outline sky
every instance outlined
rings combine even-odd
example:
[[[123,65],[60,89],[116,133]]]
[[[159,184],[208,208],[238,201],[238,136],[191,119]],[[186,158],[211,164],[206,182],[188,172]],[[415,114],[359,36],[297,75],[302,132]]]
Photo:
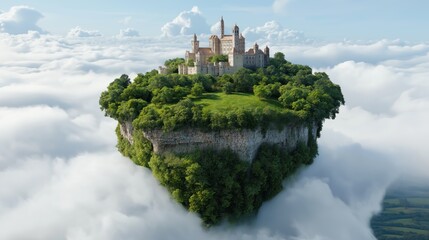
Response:
[[[286,28],[303,32],[312,38],[323,40],[341,40],[345,39],[360,40],[375,40],[383,38],[396,39],[401,39],[409,41],[428,41],[429,33],[424,30],[429,22],[429,18],[425,10],[429,8],[428,1],[414,0],[407,1],[393,0],[379,0],[375,1],[367,0],[358,1],[346,0],[286,0],[264,1],[259,0],[237,1],[224,0],[214,1],[201,1],[197,0],[175,1],[164,0],[154,1],[122,0],[124,1],[100,0],[86,1],[82,0],[55,2],[48,0],[31,1],[25,0],[3,0],[0,4],[0,10],[6,11],[16,5],[27,5],[35,8],[42,12],[44,16],[40,21],[40,26],[55,34],[65,34],[72,28],[78,26],[82,28],[92,30],[96,29],[106,36],[115,35],[120,29],[129,27],[137,30],[145,36],[156,36],[161,34],[160,30],[165,23],[172,20],[179,12],[190,9],[194,6],[198,6],[208,24],[212,25],[218,21],[220,17],[224,16],[227,26],[232,26],[236,23],[243,28],[262,25],[266,22],[274,20]],[[197,35],[209,29],[200,29]]]
[[[354,2],[343,0],[311,1],[257,1],[211,3],[191,0],[172,7],[173,2],[91,1],[59,3],[44,1],[3,1],[0,5],[0,239],[108,239],[223,239],[352,240],[375,239],[369,226],[370,218],[381,210],[381,202],[388,187],[398,179],[419,178],[424,185],[428,182],[429,152],[427,145],[429,110],[429,45],[424,27],[428,19],[422,12],[428,5],[417,1],[367,1]],[[170,58],[183,56],[189,48],[191,35],[195,32],[202,40],[216,30],[216,22],[221,14],[229,24],[237,23],[248,41],[269,45],[273,52],[282,51],[290,62],[310,65],[315,71],[325,71],[334,82],[341,86],[346,102],[335,120],[325,120],[319,143],[319,154],[313,165],[303,169],[292,179],[284,182],[285,189],[273,199],[265,203],[255,217],[234,225],[228,223],[209,229],[204,229],[199,218],[173,201],[167,191],[154,179],[149,170],[136,166],[116,150],[115,121],[104,116],[98,105],[98,98],[110,82],[125,72],[133,78],[139,73],[149,71]]]

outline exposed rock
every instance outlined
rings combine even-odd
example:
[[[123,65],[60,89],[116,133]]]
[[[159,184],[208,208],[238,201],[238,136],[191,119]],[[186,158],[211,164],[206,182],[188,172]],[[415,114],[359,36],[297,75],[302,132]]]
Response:
[[[132,138],[133,129],[132,122],[128,121],[124,122],[121,122],[120,125],[120,131],[121,135],[125,138],[132,144],[133,144],[133,136]]]
[[[199,149],[210,148],[218,150],[225,149],[230,149],[238,154],[240,159],[251,162],[254,158],[260,145],[264,143],[276,144],[289,150],[294,149],[299,142],[303,142],[307,144],[309,133],[315,138],[317,130],[315,126],[311,130],[306,126],[288,126],[280,130],[273,128],[269,129],[264,132],[260,129],[252,130],[247,129],[239,130],[226,130],[206,132],[192,128],[187,128],[178,130],[171,132],[165,132],[159,129],[146,131],[143,132],[145,137],[152,143],[154,152],[160,154],[168,152],[177,153],[184,153],[193,151]],[[132,144],[132,123],[120,123],[121,134]]]

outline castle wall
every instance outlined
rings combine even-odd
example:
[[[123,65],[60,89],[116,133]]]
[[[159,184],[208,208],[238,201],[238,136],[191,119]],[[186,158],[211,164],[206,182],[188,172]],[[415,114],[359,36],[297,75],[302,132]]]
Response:
[[[264,133],[261,129],[251,130],[247,129],[241,130],[226,130],[206,132],[196,129],[188,128],[166,133],[161,130],[155,130],[143,131],[144,135],[153,145],[154,152],[160,154],[171,152],[172,153],[185,153],[194,151],[198,149],[210,148],[215,150],[230,149],[239,155],[240,159],[250,162],[253,160],[261,144],[265,143],[276,144],[283,148],[290,150],[294,149],[299,142],[307,143],[309,134],[316,137],[316,129],[314,126],[311,132],[307,126],[286,126],[282,130],[274,129],[269,129]],[[130,124],[122,123],[120,126],[122,135],[132,143],[132,125],[130,129]]]

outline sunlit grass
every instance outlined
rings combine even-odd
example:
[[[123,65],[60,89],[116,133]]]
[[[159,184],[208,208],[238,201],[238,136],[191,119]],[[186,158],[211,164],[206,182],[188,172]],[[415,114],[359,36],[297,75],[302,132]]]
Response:
[[[230,94],[220,93],[205,93],[202,97],[192,100],[196,103],[201,104],[210,111],[215,112],[221,112],[234,110],[238,109],[247,110],[252,110],[258,108],[267,108],[271,110],[280,112],[287,111],[281,105],[278,101],[272,99],[266,100],[262,100],[252,94],[242,93],[234,93]]]

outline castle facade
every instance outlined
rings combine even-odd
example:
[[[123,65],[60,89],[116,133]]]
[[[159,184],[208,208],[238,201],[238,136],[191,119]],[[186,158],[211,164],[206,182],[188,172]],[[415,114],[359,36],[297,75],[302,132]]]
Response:
[[[211,35],[209,39],[209,47],[200,47],[199,42],[195,33],[191,42],[192,50],[185,53],[185,64],[180,65],[178,69],[179,74],[208,74],[216,76],[220,76],[226,73],[233,73],[243,67],[264,67],[268,65],[269,59],[269,49],[267,45],[264,50],[259,49],[259,47],[257,43],[247,51],[245,51],[245,39],[239,31],[239,27],[235,24],[230,35],[224,35],[224,21],[222,17],[220,21],[221,29],[221,36]],[[208,59],[220,55],[225,55],[229,58],[227,62],[212,62]]]

